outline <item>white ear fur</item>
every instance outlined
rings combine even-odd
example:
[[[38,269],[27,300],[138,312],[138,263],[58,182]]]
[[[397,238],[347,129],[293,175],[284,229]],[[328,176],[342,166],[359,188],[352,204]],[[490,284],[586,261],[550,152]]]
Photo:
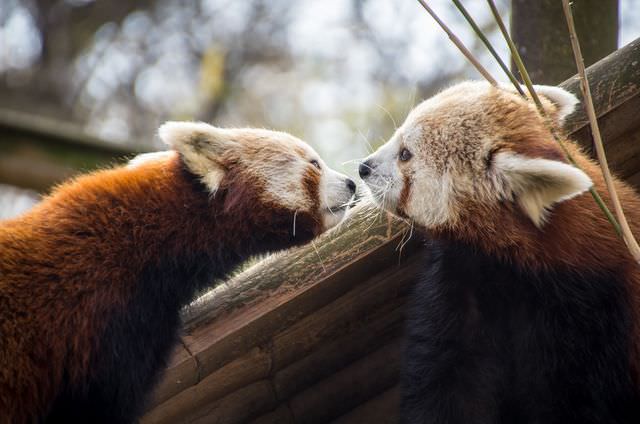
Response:
[[[557,86],[534,85],[535,92],[542,95],[552,102],[558,108],[558,119],[560,123],[563,123],[566,117],[572,113],[579,102],[578,98],[573,94]]]
[[[588,190],[593,184],[591,180],[584,172],[573,166],[559,161],[537,158],[530,158],[517,154],[504,152],[496,155],[495,163],[497,168],[503,175],[508,185],[508,190],[514,193],[520,206],[538,228],[542,227],[545,221],[547,212],[553,204],[570,199]]]
[[[559,123],[562,124],[567,116],[569,116],[574,111],[576,106],[579,102],[579,99],[573,94],[557,86],[537,85],[533,85],[534,89],[537,94],[543,96],[555,105],[557,109]],[[516,91],[512,84],[502,82],[498,85],[503,89],[515,93]],[[521,85],[524,92],[528,94],[528,90],[525,85]]]
[[[202,181],[212,192],[216,191],[224,174],[224,166],[218,159],[223,152],[238,145],[230,136],[229,130],[224,130],[202,122],[173,122],[169,121],[162,125],[158,131],[159,137],[167,144],[180,153],[186,165],[192,172],[200,177]]]
[[[151,162],[159,162],[164,161],[172,157],[176,153],[172,151],[159,151],[155,152],[143,153],[136,156],[130,160],[127,165],[128,168],[135,168]]]

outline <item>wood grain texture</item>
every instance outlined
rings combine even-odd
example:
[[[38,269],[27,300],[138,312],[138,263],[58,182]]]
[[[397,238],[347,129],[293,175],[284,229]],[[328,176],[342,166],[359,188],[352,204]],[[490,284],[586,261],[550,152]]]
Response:
[[[587,74],[595,108],[596,114],[599,118],[640,95],[640,39],[636,39],[598,62],[587,68]],[[583,108],[579,107],[577,111],[568,118],[566,128],[571,134],[582,128],[588,126],[588,119]],[[575,94],[582,101],[582,97],[578,75],[574,76],[558,85]],[[634,116],[621,115],[619,125],[626,121],[633,128],[637,123],[637,114]],[[603,133],[605,145],[607,141]]]
[[[388,424],[395,424],[399,421],[396,416],[400,400],[400,390],[397,385],[372,399],[358,406],[348,413],[331,422],[331,424],[358,424],[365,423]]]

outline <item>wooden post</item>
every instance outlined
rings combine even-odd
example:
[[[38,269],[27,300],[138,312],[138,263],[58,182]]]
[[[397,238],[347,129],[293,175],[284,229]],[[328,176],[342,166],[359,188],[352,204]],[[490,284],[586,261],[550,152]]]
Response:
[[[576,73],[568,32],[562,9],[561,0],[512,0],[511,33],[533,82],[537,84],[556,85]],[[618,0],[575,0],[573,4],[574,16],[578,35],[583,51],[586,66],[590,65],[616,50],[618,41]],[[513,72],[517,73],[516,68],[512,66]]]

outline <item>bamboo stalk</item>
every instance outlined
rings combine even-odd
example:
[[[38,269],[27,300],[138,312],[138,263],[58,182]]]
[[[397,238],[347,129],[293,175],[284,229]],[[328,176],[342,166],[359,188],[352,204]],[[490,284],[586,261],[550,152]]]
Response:
[[[501,32],[506,41],[519,72],[541,116],[545,119],[553,137],[563,151],[566,157],[572,165],[579,169],[580,168],[570,153],[564,145],[556,132],[555,127],[550,121],[537,94],[521,57],[515,45],[508,32],[493,0],[487,0],[487,1]],[[603,212],[612,225],[619,236],[622,236],[622,231],[620,226],[615,217],[608,208],[595,188],[591,187],[589,191],[599,207]]]
[[[525,96],[525,94],[520,84],[496,51],[464,6],[459,0],[452,0],[455,5],[466,20],[491,54],[498,63],[500,67],[512,83],[520,95]]]
[[[580,83],[583,95],[585,107],[590,125],[593,139],[597,155],[611,200],[613,204],[614,210],[621,227],[623,240],[624,240],[631,254],[636,261],[640,262],[640,247],[637,242],[632,233],[620,202],[609,167],[602,140],[593,103],[580,46],[577,36],[569,0],[562,0],[563,10],[567,23],[573,52],[580,79]]]
[[[428,5],[424,0],[417,0],[420,4],[431,16],[445,32],[453,43],[486,80],[493,85],[497,87],[497,82],[464,45],[461,41],[448,27]]]

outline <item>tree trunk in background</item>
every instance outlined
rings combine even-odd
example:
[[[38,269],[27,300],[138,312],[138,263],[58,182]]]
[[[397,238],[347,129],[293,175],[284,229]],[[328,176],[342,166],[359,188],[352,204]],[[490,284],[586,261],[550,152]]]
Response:
[[[573,75],[577,72],[572,52],[567,26],[563,12],[561,0],[512,0],[511,33],[531,77],[534,83],[556,85]],[[618,35],[618,0],[573,0],[572,7],[576,28],[586,66],[589,66],[617,49]],[[511,65],[516,73],[515,66]]]

